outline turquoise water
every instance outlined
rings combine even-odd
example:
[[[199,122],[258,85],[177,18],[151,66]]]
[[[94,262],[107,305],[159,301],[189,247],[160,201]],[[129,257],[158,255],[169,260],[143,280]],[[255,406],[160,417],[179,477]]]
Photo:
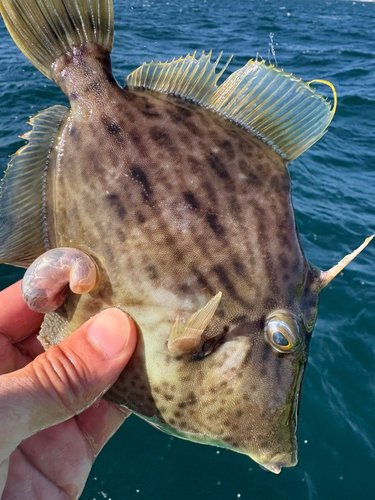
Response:
[[[258,53],[268,59],[269,35],[273,31],[278,65],[307,81],[317,78],[329,79],[338,91],[338,110],[327,134],[312,148],[290,165],[297,223],[306,254],[310,261],[322,269],[328,269],[375,230],[375,4],[371,2],[333,1],[279,1],[269,0],[131,1],[115,0],[115,40],[113,62],[115,75],[121,83],[128,73],[144,61],[169,59],[197,50],[212,50],[215,56],[223,49],[225,55],[236,54],[230,69],[235,70]],[[375,499],[375,246],[373,242],[321,295],[320,313],[312,339],[301,404],[299,432],[300,458],[297,467],[283,470],[279,477],[266,473],[245,456],[172,438],[163,434],[135,417],[131,417],[97,460],[82,498],[86,500],[108,498],[115,500],[237,500],[303,500],[307,499],[332,500]],[[26,122],[30,115],[53,104],[67,102],[60,90],[32,67],[14,45],[0,24],[0,170],[6,167],[7,157],[25,143],[17,136],[28,129]],[[0,265],[0,288],[4,287],[22,277],[22,270]]]

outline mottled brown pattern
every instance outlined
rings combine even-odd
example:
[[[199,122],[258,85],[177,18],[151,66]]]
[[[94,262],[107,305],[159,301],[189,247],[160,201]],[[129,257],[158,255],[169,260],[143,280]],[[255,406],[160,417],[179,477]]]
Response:
[[[134,317],[139,326],[139,339],[136,353],[117,382],[106,396],[109,400],[123,404],[167,431],[199,441],[236,449],[264,464],[276,457],[281,465],[292,465],[296,460],[296,418],[299,390],[306,360],[311,329],[307,333],[305,325],[313,321],[318,299],[308,288],[311,272],[299,244],[290,197],[290,180],[284,161],[273,149],[237,125],[191,102],[151,91],[120,89],[112,78],[108,54],[98,56],[100,49],[88,46],[85,50],[63,57],[57,66],[55,78],[70,98],[72,108],[58,132],[51,157],[47,189],[49,233],[51,246],[76,246],[94,257],[100,269],[101,282],[98,289],[81,297],[70,295],[63,310],[67,335],[99,309],[113,305],[120,306]],[[172,356],[166,346],[170,328],[177,316],[184,321],[219,291],[223,293],[219,307],[196,352]],[[300,346],[291,354],[279,354],[264,339],[265,318],[274,310],[286,310],[299,324]],[[52,316],[44,326],[44,335],[48,336]]]

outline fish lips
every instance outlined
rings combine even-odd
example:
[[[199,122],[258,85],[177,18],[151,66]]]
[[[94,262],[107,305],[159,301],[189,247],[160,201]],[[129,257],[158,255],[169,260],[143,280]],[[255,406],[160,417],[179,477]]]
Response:
[[[283,467],[292,467],[296,465],[298,461],[298,455],[297,449],[290,453],[283,453],[275,455],[270,461],[266,463],[260,464],[260,467],[267,472],[271,472],[275,474],[279,474]]]

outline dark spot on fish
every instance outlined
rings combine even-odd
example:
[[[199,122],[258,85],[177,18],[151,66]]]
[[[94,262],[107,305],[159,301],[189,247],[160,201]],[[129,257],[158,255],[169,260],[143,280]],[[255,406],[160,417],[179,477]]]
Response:
[[[124,218],[126,214],[126,210],[121,201],[119,195],[118,195],[114,193],[110,194],[107,194],[106,197],[109,201],[110,205],[115,209],[117,213],[119,218],[122,219]]]
[[[240,260],[237,260],[233,261],[233,266],[237,274],[238,274],[241,276],[242,276],[246,273],[246,269],[242,262],[238,261]]]
[[[72,126],[69,131],[69,135],[72,137],[76,135],[77,129],[73,126]]]
[[[176,411],[173,413],[175,417],[179,418],[182,417],[183,413],[180,411]]]
[[[246,321],[247,317],[246,315],[242,314],[235,316],[231,321],[231,323],[235,325],[242,324]],[[229,329],[229,327],[225,327],[223,333],[226,333]]]
[[[223,440],[232,446],[236,448],[240,446],[239,445],[238,441],[237,441],[233,438],[229,437],[225,437],[224,439],[223,437]]]
[[[283,281],[287,282],[288,281],[290,280],[290,274],[288,273],[284,273],[283,276]]]
[[[180,408],[183,409],[187,406],[187,403],[183,402],[180,403],[179,402],[177,406]]]
[[[191,288],[188,284],[184,283],[183,283],[179,285],[179,290],[185,295],[191,294],[195,294],[195,291],[191,289]]]
[[[184,120],[184,125],[188,130],[189,132],[195,136],[200,136],[200,130],[194,122],[190,120],[186,120],[185,122]]]
[[[176,246],[176,241],[172,234],[168,233],[164,235],[166,236],[165,237],[164,240],[165,244],[169,246],[170,247]],[[165,226],[164,229],[166,229]]]
[[[176,106],[169,108],[166,110],[168,114],[174,123],[178,123],[183,122],[188,118],[192,116],[192,112],[188,109],[182,106]]]
[[[151,127],[149,133],[152,140],[156,142],[160,145],[164,147],[170,148],[172,144],[171,138],[168,132],[164,129],[160,127],[156,126],[155,127]]]
[[[159,277],[157,270],[155,266],[151,264],[146,267],[146,271],[148,274],[149,279],[154,280],[158,279]]]
[[[225,315],[225,311],[221,309],[218,309],[216,312],[217,317],[222,319],[222,317],[223,319]]]
[[[220,142],[219,143],[219,147],[225,150],[228,160],[232,160],[234,159],[236,155],[235,150],[231,142],[227,140],[225,140]]]
[[[208,282],[201,272],[197,269],[193,267],[191,269],[192,273],[196,276],[198,283],[203,289],[207,289],[212,296],[214,292],[214,289],[210,286]]]
[[[190,405],[195,405],[197,403],[197,399],[195,394],[193,392],[189,392],[188,397],[187,395],[188,399],[187,403]]]
[[[290,246],[290,242],[288,237],[286,233],[285,235],[285,232],[280,231],[277,233],[277,237],[281,246],[288,248]]]
[[[188,156],[187,160],[191,169],[192,173],[199,173],[202,169],[201,163],[198,159],[193,156]]]
[[[199,210],[200,206],[197,200],[194,195],[191,191],[184,191],[186,192],[182,193],[184,197],[186,202],[195,210]]]
[[[234,286],[230,280],[228,276],[226,271],[222,265],[217,265],[213,267],[213,270],[219,279],[220,283],[228,290],[233,290]]]
[[[112,135],[116,135],[120,133],[121,130],[120,127],[114,122],[108,125],[107,124],[107,129]]]
[[[224,236],[225,232],[225,230],[223,226],[219,223],[217,216],[214,212],[210,211],[206,214],[206,219],[210,227],[216,235],[220,237]]]
[[[250,185],[258,188],[259,187],[262,185],[262,182],[260,178],[253,172],[248,172],[247,175],[247,181]]]
[[[84,90],[84,93],[98,92],[100,90],[101,86],[101,82],[97,81],[93,81],[89,85],[88,84]]]
[[[176,106],[176,111],[179,115],[180,117],[187,118],[192,116],[192,111],[191,111],[185,107],[181,106]]]
[[[206,158],[207,161],[210,166],[221,179],[225,179],[227,180],[230,178],[227,170],[224,164],[218,156],[213,153],[210,153]]]
[[[141,112],[142,112],[142,114],[148,118],[154,119],[160,117],[160,113],[154,109],[156,107],[148,102],[146,102],[144,107]]]
[[[173,426],[176,424],[176,420],[172,418],[169,419],[169,424]]]
[[[174,396],[170,394],[164,394],[163,396],[165,400],[170,401],[172,401],[174,398]]]
[[[143,189],[142,194],[143,200],[146,204],[148,202],[150,197],[152,196],[153,192],[151,188],[146,175],[142,169],[139,166],[135,166],[131,168],[131,174],[134,180],[141,185]]]
[[[69,96],[69,100],[72,101],[76,100],[78,97],[78,93],[74,92],[72,92]]]

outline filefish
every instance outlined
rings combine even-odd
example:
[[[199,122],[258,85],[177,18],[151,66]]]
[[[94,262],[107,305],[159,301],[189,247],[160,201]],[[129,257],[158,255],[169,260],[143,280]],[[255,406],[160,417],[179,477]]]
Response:
[[[297,421],[301,387],[312,332],[317,314],[319,292],[370,240],[329,271],[320,271],[306,260],[298,235],[292,204],[287,164],[313,145],[326,131],[336,108],[336,93],[333,105],[316,93],[312,86],[262,61],[252,60],[219,83],[229,61],[219,70],[219,59],[211,62],[211,54],[189,55],[165,63],[147,62],[127,76],[124,88],[113,77],[110,58],[113,38],[113,12],[111,0],[0,0],[0,11],[13,40],[35,67],[59,86],[69,99],[70,108],[58,105],[43,110],[31,119],[32,130],[23,135],[29,143],[13,155],[1,185],[0,212],[0,262],[28,268],[22,284],[25,301],[31,308],[46,313],[39,337],[45,348],[62,340],[93,315],[108,307],[117,306],[131,315],[138,325],[138,340],[135,354],[105,398],[127,408],[165,432],[189,440],[222,447],[247,455],[274,474],[297,463]]]

